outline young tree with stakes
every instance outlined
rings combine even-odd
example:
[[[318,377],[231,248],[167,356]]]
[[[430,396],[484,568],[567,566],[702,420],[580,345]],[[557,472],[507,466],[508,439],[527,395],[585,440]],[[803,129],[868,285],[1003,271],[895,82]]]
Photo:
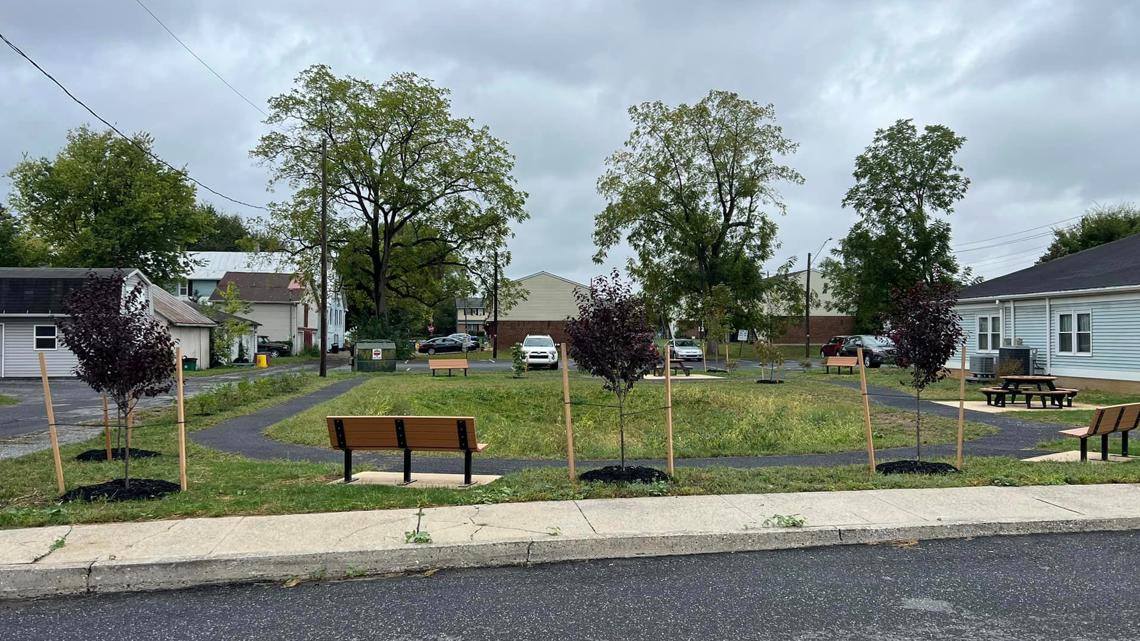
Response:
[[[101,277],[91,272],[83,285],[69,294],[64,305],[65,316],[59,324],[65,343],[77,358],[76,376],[96,391],[105,394],[114,401],[117,409],[117,436],[119,444],[123,445],[124,422],[142,396],[151,397],[168,392],[172,388],[175,371],[174,354],[175,344],[167,329],[150,314],[145,284],[141,281],[124,294],[126,278],[120,271],[108,277]],[[122,446],[124,464],[123,477],[124,488],[130,488],[130,451]]]
[[[948,374],[945,365],[961,345],[964,335],[959,314],[955,310],[957,299],[955,286],[936,279],[934,282],[921,281],[904,290],[894,290],[892,297],[894,303],[893,310],[888,319],[888,336],[895,342],[897,366],[910,369],[911,379],[910,384],[916,392],[916,460],[921,460],[921,421],[920,396],[925,387],[944,378]]]
[[[579,311],[577,317],[567,321],[566,330],[570,340],[570,355],[577,365],[593,375],[603,379],[603,389],[615,393],[618,403],[621,469],[625,470],[624,419],[624,405],[635,384],[651,371],[660,357],[653,341],[654,335],[643,300],[632,293],[630,286],[622,280],[615,269],[609,278],[599,277],[592,280],[588,292],[576,292]]]

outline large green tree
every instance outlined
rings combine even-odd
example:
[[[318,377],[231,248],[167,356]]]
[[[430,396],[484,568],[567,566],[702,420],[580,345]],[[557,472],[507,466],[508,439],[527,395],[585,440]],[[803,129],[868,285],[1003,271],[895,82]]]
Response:
[[[944,125],[927,125],[920,133],[911,119],[903,119],[887,128],[876,130],[873,142],[855,160],[854,183],[841,203],[855,210],[860,218],[821,266],[839,310],[855,315],[856,327],[861,331],[876,331],[892,307],[890,291],[906,289],[919,282],[962,282],[969,277],[968,270],[962,272],[950,248],[951,230],[947,217],[966,193],[970,182],[954,158],[966,140]]]
[[[1140,233],[1140,209],[1128,202],[1111,205],[1097,205],[1090,208],[1078,223],[1068,227],[1053,230],[1054,239],[1038,261],[1041,263]]]
[[[335,76],[329,67],[317,64],[300,73],[291,92],[271,98],[268,123],[276,129],[263,137],[251,154],[272,168],[274,184],[284,182],[295,191],[290,201],[273,204],[272,228],[299,254],[313,255],[318,246],[322,141],[327,145],[326,169],[330,200],[330,237],[334,246],[359,255],[360,274],[367,282],[368,307],[376,317],[386,317],[393,298],[416,296],[410,290],[422,276],[440,268],[450,268],[480,287],[490,282],[496,250],[502,267],[511,258],[504,248],[513,223],[526,219],[525,197],[512,176],[515,161],[504,143],[468,119],[452,116],[449,92],[412,73],[399,73],[379,85],[363,79]]]
[[[184,174],[160,163],[147,154],[154,144],[149,134],[136,134],[130,142],[109,131],[97,132],[82,126],[67,133],[67,145],[53,158],[26,158],[9,172],[13,188],[10,204],[19,213],[30,234],[44,242],[49,263],[56,266],[139,268],[154,281],[168,283],[186,272],[190,265],[184,250],[205,232],[205,224],[195,205],[195,190]]]
[[[657,101],[630,107],[629,114],[634,126],[623,149],[609,156],[597,190],[608,202],[595,221],[596,263],[605,259],[608,251],[625,239],[637,254],[628,265],[657,314],[665,315],[710,308],[717,286],[727,287],[734,299],[754,300],[762,282],[762,264],[774,254],[776,226],[771,214],[785,212],[785,205],[777,186],[781,183],[802,184],[803,177],[782,160],[797,149],[775,122],[774,108],[725,91],[713,91],[696,103],[669,106]]]

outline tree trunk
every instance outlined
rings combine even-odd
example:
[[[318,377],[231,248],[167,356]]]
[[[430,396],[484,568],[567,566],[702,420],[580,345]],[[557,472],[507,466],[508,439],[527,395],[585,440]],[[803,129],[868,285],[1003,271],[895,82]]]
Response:
[[[916,460],[921,460],[921,422],[920,399],[921,390],[916,390]]]
[[[618,395],[619,405],[619,442],[621,469],[625,470],[625,457],[624,434],[624,401],[625,399],[623,395]]]

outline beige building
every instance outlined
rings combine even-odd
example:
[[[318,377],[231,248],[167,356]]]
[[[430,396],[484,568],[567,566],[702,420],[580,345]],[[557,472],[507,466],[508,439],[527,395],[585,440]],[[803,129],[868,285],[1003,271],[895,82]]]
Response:
[[[557,343],[566,340],[565,321],[577,315],[578,308],[575,292],[588,290],[588,286],[544,271],[535,273],[515,280],[520,290],[520,297],[508,310],[500,309],[497,332],[500,347],[511,345],[522,341],[527,334],[546,334],[552,336]],[[491,333],[497,333],[490,320],[490,309],[488,313],[488,326],[492,327]]]
[[[810,314],[811,343],[816,344],[825,342],[829,337],[837,335],[848,335],[854,332],[854,317],[835,310],[833,307],[835,300],[831,292],[827,291],[827,278],[820,272],[814,269],[811,272],[811,287],[814,302]],[[803,316],[791,320],[786,331],[775,342],[798,344],[803,343],[805,338],[805,328]],[[789,274],[799,285],[801,291],[806,292],[808,276],[807,270],[802,270]]]

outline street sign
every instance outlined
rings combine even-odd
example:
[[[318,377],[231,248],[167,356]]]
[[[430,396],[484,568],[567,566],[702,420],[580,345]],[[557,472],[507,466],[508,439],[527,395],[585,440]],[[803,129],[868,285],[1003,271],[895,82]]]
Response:
[[[372,360],[382,360],[382,349],[374,348],[372,351]]]
[[[740,342],[747,342],[748,338],[748,329],[742,329],[738,330],[737,341]]]

